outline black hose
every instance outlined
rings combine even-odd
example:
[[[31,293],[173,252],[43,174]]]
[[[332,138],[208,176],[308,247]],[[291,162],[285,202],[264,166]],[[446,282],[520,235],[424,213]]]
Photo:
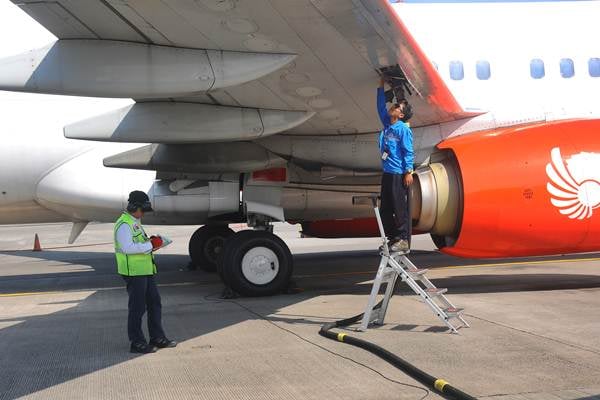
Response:
[[[417,381],[449,400],[476,400],[476,398],[454,387],[444,380],[432,376],[385,349],[373,343],[342,333],[333,332],[332,329],[351,325],[361,320],[364,314],[360,314],[355,316],[345,319],[324,324],[320,329],[319,334],[327,338],[349,344],[363,349],[383,359],[408,375]],[[374,307],[374,311],[382,306],[382,301]]]

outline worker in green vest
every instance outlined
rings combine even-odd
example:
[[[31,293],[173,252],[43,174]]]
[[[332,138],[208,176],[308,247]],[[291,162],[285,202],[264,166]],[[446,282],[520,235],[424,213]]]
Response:
[[[153,211],[148,196],[143,191],[134,191],[129,194],[127,209],[115,223],[114,232],[114,242],[118,273],[124,278],[129,296],[128,309],[128,335],[131,343],[130,352],[135,353],[154,353],[160,348],[175,347],[178,343],[167,338],[163,330],[161,319],[162,310],[161,299],[154,277],[157,271],[152,253],[163,245],[163,240],[158,236],[147,237],[141,223],[141,219],[145,212]],[[142,317],[147,310],[147,318],[150,341],[146,341],[142,328]]]

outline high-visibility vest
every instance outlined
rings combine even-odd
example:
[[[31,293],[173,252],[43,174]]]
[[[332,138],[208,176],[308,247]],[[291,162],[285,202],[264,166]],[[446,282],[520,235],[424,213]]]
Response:
[[[139,223],[129,213],[123,213],[120,218],[116,221],[114,229],[114,243],[118,272],[120,275],[129,276],[152,275],[156,273],[156,267],[152,253],[148,254],[126,254],[121,251],[121,247],[117,239],[117,232],[121,225],[126,224],[131,228],[133,243],[144,243],[150,240]]]

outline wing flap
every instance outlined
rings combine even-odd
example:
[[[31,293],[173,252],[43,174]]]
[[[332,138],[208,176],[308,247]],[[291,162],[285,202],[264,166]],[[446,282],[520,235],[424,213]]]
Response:
[[[74,38],[85,38],[96,39],[97,35],[59,3],[16,3],[24,11],[56,36],[67,39]]]
[[[57,37],[61,39],[102,39],[141,42],[150,42],[138,28],[116,9],[120,7],[130,11],[126,5],[111,5],[108,1],[81,0],[42,1],[13,0],[13,2]]]

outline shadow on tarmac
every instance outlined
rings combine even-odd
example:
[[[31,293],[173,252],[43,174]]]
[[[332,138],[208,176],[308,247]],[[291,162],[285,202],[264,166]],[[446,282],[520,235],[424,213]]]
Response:
[[[51,314],[9,318],[0,321],[5,327],[0,330],[0,399],[11,400],[53,387],[91,373],[106,373],[106,369],[139,357],[128,353],[125,330],[126,312],[124,305],[115,308],[113,289],[94,292],[83,300],[50,302],[45,305],[63,305],[69,308]],[[161,288],[162,298],[177,299],[165,310],[164,317],[167,334],[182,342],[258,317],[242,309],[232,311],[231,303],[206,300],[196,284],[215,285],[210,291],[219,292],[222,287],[217,276],[200,271],[189,271],[185,268],[188,262],[188,256],[163,254],[156,257],[159,268],[158,282],[162,285],[185,283],[189,286]],[[304,292],[298,295],[284,295],[259,300],[262,315],[275,313],[282,308],[320,294],[367,294],[379,261],[378,253],[371,251],[352,251],[348,252],[299,254],[295,256],[295,282]],[[124,287],[123,281],[115,272],[113,253],[54,251],[42,252],[11,252],[6,254],[45,260],[67,265],[79,265],[89,267],[83,271],[40,273],[40,268],[23,267],[25,274],[0,277],[0,293],[75,290]],[[600,287],[600,276],[571,274],[541,273],[510,275],[494,274],[477,274],[477,268],[471,268],[470,274],[432,280],[439,287],[447,287],[451,293],[481,293],[511,291],[567,289]],[[435,252],[414,252],[412,259],[417,265],[431,267],[460,264],[458,260]],[[323,323],[307,317],[279,316],[270,319],[294,323]],[[393,329],[409,330],[417,328],[412,325],[399,325]],[[446,331],[445,327],[430,326],[431,332]],[[409,293],[403,287],[399,294]],[[203,351],[201,344],[195,351]],[[123,294],[120,299],[127,301]],[[580,400],[595,398],[591,396]]]

